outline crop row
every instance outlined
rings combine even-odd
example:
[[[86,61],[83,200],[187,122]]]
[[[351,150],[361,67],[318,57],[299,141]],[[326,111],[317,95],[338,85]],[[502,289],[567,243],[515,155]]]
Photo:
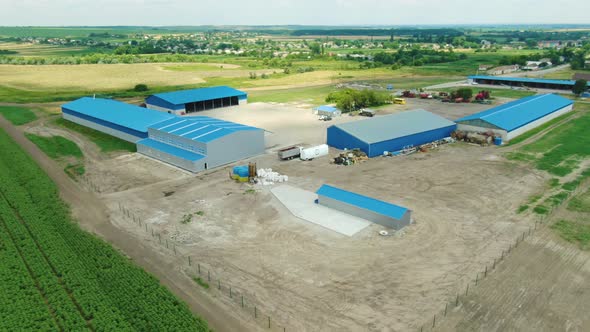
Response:
[[[91,328],[100,331],[151,330],[208,331],[207,324],[200,319],[193,316],[184,303],[179,301],[154,278],[132,264],[106,243],[81,230],[71,219],[68,207],[60,200],[56,186],[20,148],[6,136],[4,132],[0,132],[0,148],[4,157],[0,163],[0,198],[4,199],[1,209],[8,217],[12,214],[11,225],[19,235],[23,246],[27,250],[25,256],[28,260],[30,255],[40,264],[45,262],[44,275],[68,298],[62,298],[62,305],[73,304],[83,322],[89,322]],[[51,275],[59,280],[50,280]]]

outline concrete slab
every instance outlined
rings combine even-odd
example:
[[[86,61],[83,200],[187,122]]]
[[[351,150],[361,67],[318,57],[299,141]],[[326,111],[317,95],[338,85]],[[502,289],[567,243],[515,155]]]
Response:
[[[278,200],[294,215],[299,218],[339,233],[348,236],[352,236],[370,225],[369,221],[353,216],[316,204],[315,201],[318,197],[315,193],[297,188],[287,185],[281,185],[271,189],[271,191]]]

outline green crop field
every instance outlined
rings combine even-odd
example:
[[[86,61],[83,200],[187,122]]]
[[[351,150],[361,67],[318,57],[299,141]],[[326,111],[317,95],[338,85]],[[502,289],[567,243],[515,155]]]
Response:
[[[82,152],[78,146],[73,142],[61,136],[56,136],[48,137],[40,136],[32,134],[26,134],[26,137],[36,145],[52,159],[58,159],[62,157],[67,157],[69,156],[77,158],[82,158],[83,156]]]
[[[567,220],[561,220],[551,226],[551,228],[557,231],[566,241],[578,244],[581,248],[585,250],[589,249],[590,241],[590,225],[585,223],[575,222]]]
[[[571,200],[568,205],[568,210],[574,211],[577,212],[590,213],[590,190],[586,190],[583,194],[579,195]]]
[[[60,117],[61,118],[56,119],[55,123],[63,127],[81,134],[83,135],[93,142],[100,148],[102,152],[124,151],[135,152],[136,150],[136,145],[118,138],[75,123],[64,119]]]
[[[37,119],[37,117],[34,112],[27,108],[10,106],[0,106],[0,113],[10,122],[15,125],[22,125],[33,121]]]
[[[71,219],[69,209],[60,199],[57,187],[34,162],[4,131],[0,131],[0,150],[4,152],[0,164],[0,272],[1,279],[0,288],[0,330],[7,331],[23,330],[102,331],[208,331],[206,322],[193,316],[185,304],[177,299],[153,277],[131,263],[105,242],[83,231]]]

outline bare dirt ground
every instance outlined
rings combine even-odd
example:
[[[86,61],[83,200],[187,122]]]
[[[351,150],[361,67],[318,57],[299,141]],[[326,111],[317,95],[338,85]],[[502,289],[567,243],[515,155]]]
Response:
[[[488,278],[483,280],[459,306],[451,311],[435,329],[440,331],[590,331],[590,318],[587,311],[587,304],[590,298],[590,291],[587,282],[590,277],[590,253],[580,250],[574,245],[565,242],[549,229],[545,229],[525,240]]]
[[[460,144],[446,146],[437,151],[400,158],[376,158],[362,164],[348,167],[331,165],[326,157],[307,162],[296,161],[278,162],[273,151],[280,145],[298,143],[315,144],[324,142],[325,127],[339,121],[352,121],[363,118],[345,116],[331,122],[321,122],[307,109],[266,104],[252,104],[242,108],[199,113],[258,126],[270,130],[268,154],[252,159],[261,167],[270,167],[290,177],[290,185],[313,191],[325,182],[408,207],[413,210],[415,223],[396,236],[382,237],[378,235],[381,226],[373,225],[351,238],[330,231],[296,218],[272,196],[267,187],[254,187],[229,181],[227,174],[231,166],[194,175],[135,154],[126,154],[107,160],[89,161],[88,176],[100,189],[113,225],[134,237],[144,246],[161,254],[179,277],[195,274],[194,267],[187,271],[187,262],[180,257],[190,256],[247,298],[289,330],[306,331],[404,331],[418,327],[431,312],[437,310],[464,285],[483,264],[499,254],[515,236],[530,225],[530,221],[513,213],[526,197],[539,190],[546,179],[542,175],[506,162],[495,147],[484,148]],[[119,209],[119,202],[177,248],[177,257],[161,245],[148,232],[125,219]],[[218,304],[248,320],[238,305],[218,297]],[[180,223],[182,215],[202,211],[188,226]]]
[[[270,167],[289,176],[290,185],[312,191],[327,183],[408,207],[412,210],[415,223],[393,237],[378,236],[379,226],[374,224],[353,237],[347,237],[296,218],[270,193],[268,188],[235,183],[227,178],[231,166],[194,175],[136,154],[121,154],[114,157],[94,158],[90,148],[81,142],[84,152],[88,149],[87,166],[88,179],[101,189],[100,202],[105,204],[112,229],[107,234],[119,229],[118,237],[131,239],[122,246],[144,254],[144,263],[168,277],[194,296],[203,296],[204,292],[193,285],[193,291],[184,288],[196,269],[188,269],[186,257],[190,256],[247,298],[276,322],[292,331],[405,331],[417,328],[464,286],[483,265],[499,255],[516,236],[531,225],[532,217],[516,216],[515,211],[526,198],[541,189],[547,178],[541,174],[505,161],[496,147],[483,148],[464,144],[448,145],[429,153],[393,158],[376,158],[361,164],[347,167],[330,164],[328,157],[306,162],[295,160],[280,163],[274,154],[277,147],[297,143],[316,144],[325,142],[325,128],[334,123],[365,118],[344,116],[329,122],[318,121],[309,108],[268,104],[251,104],[243,107],[199,113],[257,126],[268,130],[268,154],[251,159],[261,167]],[[425,101],[423,108],[450,118],[476,112],[481,105],[459,105],[455,108],[435,101]],[[123,216],[118,204],[123,205],[177,249],[176,256],[149,233]],[[252,320],[239,306],[209,289],[208,294],[218,298],[212,302],[244,323]],[[190,224],[180,224],[182,215],[202,211]],[[256,330],[262,326],[250,324],[242,330]]]

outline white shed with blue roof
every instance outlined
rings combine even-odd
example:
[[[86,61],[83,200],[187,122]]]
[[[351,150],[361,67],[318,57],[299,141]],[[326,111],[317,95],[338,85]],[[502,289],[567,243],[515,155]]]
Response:
[[[573,110],[573,101],[555,94],[541,94],[527,97],[498,106],[485,111],[481,112],[461,118],[456,121],[458,130],[473,132],[492,132],[506,141],[518,136],[549,121]]]
[[[247,103],[247,93],[225,86],[218,86],[216,87],[211,87],[177,91],[155,94],[146,98],[146,106],[151,109],[178,115],[183,115],[196,112],[219,108],[241,105]]]
[[[397,205],[362,195],[324,184],[317,191],[318,199],[318,203],[322,205],[390,228],[398,230],[410,224],[411,222],[411,210]]]
[[[339,116],[342,114],[341,110],[335,107],[326,105],[321,105],[323,106],[318,106],[315,110],[317,115],[329,116],[333,117],[335,116]]]

